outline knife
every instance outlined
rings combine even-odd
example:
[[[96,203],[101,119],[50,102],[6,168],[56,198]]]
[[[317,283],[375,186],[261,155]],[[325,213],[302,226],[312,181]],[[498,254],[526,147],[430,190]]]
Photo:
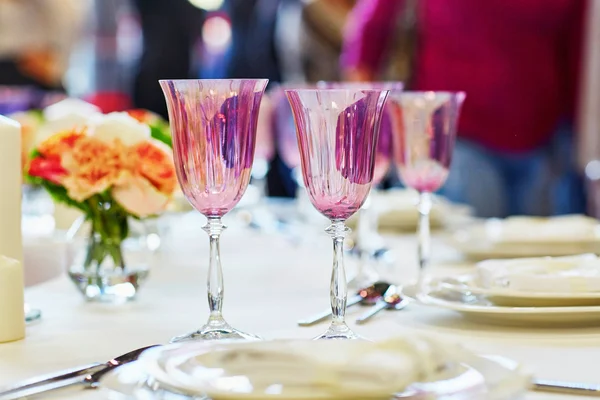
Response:
[[[576,382],[568,382],[549,380],[535,379],[532,386],[532,390],[542,392],[579,395],[595,397],[600,397],[600,385]]]
[[[120,366],[128,363],[137,360],[144,351],[158,345],[154,345],[137,349],[110,360],[104,364],[100,363],[94,363],[26,380],[4,388],[0,388],[0,400],[14,400],[29,396],[75,385],[81,385],[85,388],[95,388],[103,375]]]

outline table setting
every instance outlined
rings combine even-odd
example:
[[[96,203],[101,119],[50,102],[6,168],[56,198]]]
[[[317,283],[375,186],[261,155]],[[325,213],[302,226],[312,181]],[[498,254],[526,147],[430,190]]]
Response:
[[[45,124],[27,152],[22,151],[22,127],[16,120],[0,117],[0,147],[3,151],[0,208],[0,399],[40,398],[81,399],[278,399],[285,400],[382,399],[574,399],[600,395],[600,383],[593,369],[600,352],[600,262],[596,245],[597,221],[584,216],[531,217],[479,220],[466,208],[433,194],[444,184],[449,168],[464,92],[406,92],[399,83],[319,84],[308,87],[288,87],[265,93],[267,79],[226,79],[222,80],[160,80],[170,115],[167,123],[144,111],[103,114],[73,99],[63,100],[41,114],[61,122]],[[279,132],[263,132],[274,126],[260,119],[261,112],[277,122],[281,96],[289,103],[285,118],[295,126],[296,142],[297,177],[305,197],[292,202],[264,198],[264,161],[270,159]],[[23,181],[48,195],[54,205],[53,224],[21,213]],[[396,168],[407,189],[370,193],[381,177],[379,135],[385,119],[388,128],[386,168]],[[396,257],[385,269],[361,256],[372,251],[357,239],[358,257],[349,244],[353,216],[364,240],[373,237]],[[62,271],[49,273],[35,247],[23,243],[43,243]],[[24,301],[41,309],[41,317],[26,324]],[[61,207],[78,211],[71,223],[57,221]],[[299,203],[312,206],[310,218]]]

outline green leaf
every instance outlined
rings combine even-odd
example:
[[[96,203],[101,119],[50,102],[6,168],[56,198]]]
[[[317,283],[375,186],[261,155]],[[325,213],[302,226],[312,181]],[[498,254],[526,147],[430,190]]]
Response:
[[[169,132],[167,128],[167,130],[156,125],[152,125],[151,127],[150,125],[151,133],[151,137],[167,145],[172,148],[172,139],[168,132]]]
[[[43,122],[44,120],[43,110],[39,109],[33,109],[28,111],[28,113],[38,120],[38,122]]]
[[[30,154],[30,158],[31,160],[38,157],[41,157],[42,155],[37,148],[35,149],[33,149]]]

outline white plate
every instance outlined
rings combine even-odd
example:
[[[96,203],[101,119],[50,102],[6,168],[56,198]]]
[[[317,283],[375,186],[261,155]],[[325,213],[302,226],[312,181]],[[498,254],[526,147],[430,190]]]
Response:
[[[549,327],[580,326],[600,326],[600,306],[544,307],[518,307],[498,306],[483,297],[475,295],[465,296],[459,292],[445,289],[435,289],[427,294],[417,296],[414,284],[404,287],[403,293],[408,297],[424,305],[458,312],[468,319],[482,323],[532,327],[532,326]]]
[[[476,274],[464,274],[453,277],[449,277],[436,280],[436,284],[443,288],[459,293],[468,293],[485,296],[488,300],[496,305],[514,307],[559,307],[582,306],[600,306],[600,292],[594,292],[550,293],[518,291],[505,288],[483,288],[478,285]]]
[[[167,373],[162,369],[175,360],[176,364],[187,361],[204,352],[216,351],[224,346],[215,342],[206,342],[183,345],[172,345],[146,352],[139,361],[117,369],[104,377],[101,383],[102,388],[109,391],[112,399],[208,399],[202,396],[205,391],[211,399],[249,399],[306,400],[339,399],[339,396],[324,395],[314,388],[306,388],[292,396],[279,393],[265,393],[248,386],[247,376],[242,375],[232,376],[229,384],[215,391],[213,384],[201,389],[197,384],[191,389],[178,389],[178,395],[172,390],[173,386],[162,381],[173,379],[156,376]],[[398,399],[481,400],[501,400],[518,399],[529,386],[530,377],[522,373],[518,364],[513,361],[497,357],[479,357],[465,352],[463,360],[452,368],[439,373],[429,382],[412,384],[404,393],[392,397]],[[359,393],[343,396],[345,400],[357,399],[391,399],[388,395],[366,395]],[[195,368],[194,382],[202,382],[211,371]],[[156,362],[149,373],[148,367]],[[276,386],[286,382],[274,382]],[[156,378],[149,378],[152,374]]]
[[[515,243],[497,242],[490,239],[487,234],[484,223],[477,223],[467,228],[461,229],[446,237],[446,241],[451,245],[471,259],[479,260],[499,258],[537,257],[574,255],[588,253],[600,254],[600,239],[580,240],[570,240],[566,238],[562,241],[547,241]]]

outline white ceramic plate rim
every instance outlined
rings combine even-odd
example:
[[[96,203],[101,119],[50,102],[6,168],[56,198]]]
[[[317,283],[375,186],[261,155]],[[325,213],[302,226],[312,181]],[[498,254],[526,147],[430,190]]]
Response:
[[[456,311],[470,313],[499,314],[527,314],[531,315],[548,314],[568,314],[576,312],[581,313],[600,314],[600,306],[575,306],[553,307],[515,307],[491,305],[487,306],[467,304],[445,300],[428,294],[424,296],[418,296],[418,300],[414,295],[414,285],[405,287],[406,291],[404,293],[407,297],[420,304],[428,306],[443,308]]]
[[[451,236],[454,241],[463,245],[467,245],[473,242],[477,243],[479,246],[486,245],[491,249],[496,249],[505,246],[515,247],[532,246],[554,246],[559,245],[566,246],[587,245],[600,244],[600,235],[596,235],[588,237],[568,237],[570,236],[551,238],[539,239],[535,237],[515,239],[513,240],[501,240],[499,241],[491,239],[486,233],[486,227],[485,229],[486,220],[475,222],[469,226],[456,231]]]
[[[277,395],[266,395],[262,393],[241,393],[226,391],[211,390],[211,388],[189,387],[178,381],[174,382],[167,372],[160,367],[161,359],[164,355],[186,345],[175,344],[151,349],[143,353],[136,363],[140,365],[145,374],[154,378],[159,384],[163,384],[169,387],[179,387],[182,391],[187,392],[191,395],[200,395],[220,399],[232,399],[263,400],[267,397],[289,400],[333,400],[332,396],[318,396],[309,393],[295,396]],[[484,356],[471,355],[471,357],[479,363],[492,363],[495,368],[501,368],[508,376],[507,382],[503,382],[502,387],[495,388],[496,391],[509,390],[513,394],[524,391],[529,383],[529,377],[524,375],[518,363],[507,359],[503,362]],[[195,344],[188,351],[188,358],[210,350],[211,348],[218,347],[226,342],[204,342]],[[480,374],[486,383],[491,377],[491,372],[481,371],[470,365],[468,361],[461,362],[467,370],[460,373],[456,372],[455,380],[465,373],[472,371]],[[366,397],[361,394],[361,398],[370,399],[380,399],[388,394],[377,393],[372,396]],[[452,395],[457,397],[461,393],[467,394],[477,387],[470,387]],[[418,386],[422,383],[414,383]],[[503,395],[500,399],[506,399]],[[508,399],[513,397],[505,397]]]
[[[467,286],[470,293],[485,295],[489,297],[521,298],[534,299],[571,299],[575,300],[580,299],[596,299],[600,300],[600,292],[572,292],[568,293],[562,292],[529,292],[498,288],[484,288],[476,286]],[[476,278],[475,274],[463,274],[455,277],[447,277],[436,280],[443,288],[461,293],[465,292],[467,288],[461,286],[447,281],[448,279],[452,279],[461,281],[468,285],[466,282],[473,282]]]
[[[503,356],[475,355],[477,364],[488,364],[488,371],[471,367],[484,378],[484,382],[490,382],[489,392],[485,393],[475,394],[479,400],[483,397],[488,400],[509,400],[525,392],[529,387],[531,380],[530,374],[524,373],[520,364]],[[145,367],[142,362],[136,361],[109,372],[101,381],[101,389],[110,393],[114,398],[117,394],[119,399],[146,398],[155,393],[156,388],[143,388],[149,377],[144,371]],[[500,377],[499,370],[506,376],[494,385],[492,381]],[[159,390],[169,393],[170,389],[166,386],[160,387],[159,383]],[[316,396],[309,399],[316,400]]]

